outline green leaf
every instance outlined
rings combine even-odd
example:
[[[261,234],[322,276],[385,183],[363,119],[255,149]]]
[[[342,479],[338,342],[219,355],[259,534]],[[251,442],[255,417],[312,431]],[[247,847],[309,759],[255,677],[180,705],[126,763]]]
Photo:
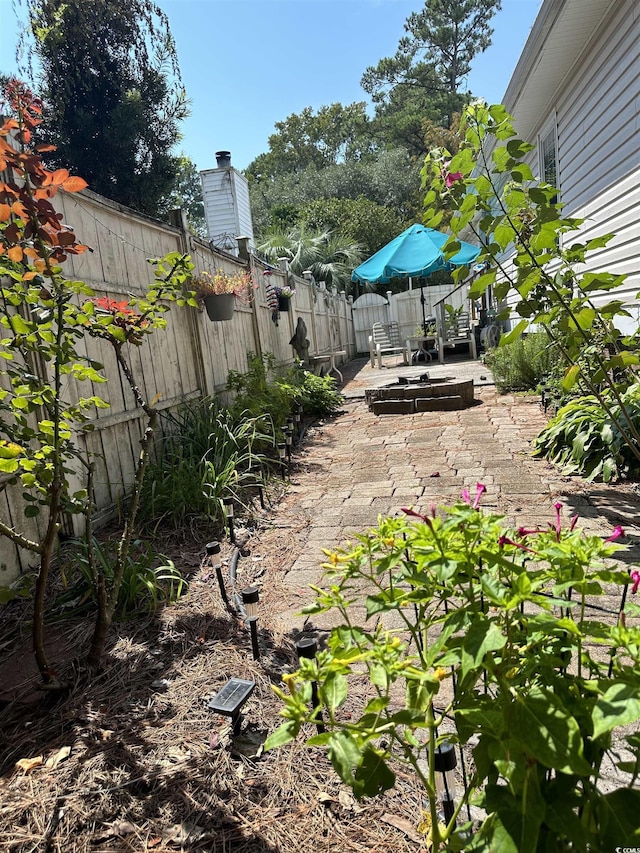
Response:
[[[268,736],[263,747],[265,751],[279,747],[291,741],[297,736],[299,729],[299,724],[295,721],[288,721],[282,725]]]
[[[501,347],[506,346],[521,337],[521,336],[528,327],[530,323],[526,320],[521,320],[511,331],[501,337],[499,346]]]
[[[610,793],[601,798],[599,805],[600,819],[600,827],[598,839],[601,851],[638,847],[640,840],[640,822],[638,818],[640,811],[640,790],[636,789],[621,788]]]
[[[344,675],[334,671],[329,673],[321,687],[321,695],[327,707],[332,711],[339,707],[345,700],[347,696],[347,681]]]
[[[596,738],[616,727],[631,724],[640,718],[640,698],[637,685],[618,683],[608,688],[602,696],[598,698],[593,710],[592,716],[594,727],[593,737]]]
[[[367,796],[371,797],[376,796],[394,787],[396,778],[382,757],[371,746],[366,746],[361,764],[356,771],[353,787],[354,794],[358,797]]]
[[[566,773],[581,775],[591,775],[592,766],[584,759],[581,733],[577,722],[555,694],[542,688],[533,687],[528,694],[517,695],[513,708],[511,734],[524,744],[534,758],[545,766]]]
[[[489,620],[477,617],[467,632],[462,644],[461,672],[463,677],[471,670],[479,666],[488,652],[502,649],[506,643],[506,638],[497,626]]]
[[[356,742],[347,731],[341,730],[332,734],[327,747],[328,756],[334,768],[342,780],[353,787],[353,771],[361,764],[363,756]]]
[[[569,392],[575,385],[580,374],[580,366],[577,364],[573,364],[566,372],[561,382],[562,389]]]

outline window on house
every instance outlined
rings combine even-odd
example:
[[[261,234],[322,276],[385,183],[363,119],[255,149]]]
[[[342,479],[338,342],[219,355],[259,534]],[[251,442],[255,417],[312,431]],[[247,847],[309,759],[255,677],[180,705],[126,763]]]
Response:
[[[543,181],[558,188],[557,160],[557,154],[556,135],[555,128],[553,128],[540,138],[539,153],[540,151],[540,173]]]

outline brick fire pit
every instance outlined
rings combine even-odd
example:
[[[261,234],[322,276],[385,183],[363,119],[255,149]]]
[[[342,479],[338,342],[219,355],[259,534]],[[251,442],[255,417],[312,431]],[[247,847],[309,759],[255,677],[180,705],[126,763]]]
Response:
[[[474,404],[474,389],[473,380],[458,381],[450,377],[438,379],[430,379],[425,375],[415,378],[401,378],[397,383],[381,388],[365,389],[365,398],[370,410],[375,414],[412,414],[420,412],[458,410]]]

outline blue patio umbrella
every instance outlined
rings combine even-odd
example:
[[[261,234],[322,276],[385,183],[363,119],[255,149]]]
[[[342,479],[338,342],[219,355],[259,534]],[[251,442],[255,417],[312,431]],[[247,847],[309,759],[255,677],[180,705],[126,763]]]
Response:
[[[426,277],[436,271],[471,264],[479,256],[480,248],[462,241],[460,250],[448,261],[441,249],[450,237],[446,234],[419,224],[414,224],[392,240],[353,271],[352,280],[356,282],[386,283],[395,277]]]
[[[439,270],[450,270],[455,267],[468,265],[474,262],[480,253],[480,248],[460,240],[461,248],[453,257],[447,259],[442,249],[450,236],[420,224],[414,224],[401,233],[368,259],[353,270],[351,281],[365,283],[386,283],[395,277],[416,277],[422,279]],[[425,301],[421,283],[421,300],[423,316],[423,328],[426,328]]]

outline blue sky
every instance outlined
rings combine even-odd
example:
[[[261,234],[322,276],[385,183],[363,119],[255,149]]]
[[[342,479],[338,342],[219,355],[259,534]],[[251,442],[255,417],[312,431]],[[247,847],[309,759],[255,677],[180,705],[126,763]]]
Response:
[[[200,169],[215,168],[215,150],[230,149],[234,167],[244,169],[255,156],[268,150],[268,136],[274,132],[274,123],[310,105],[314,110],[337,101],[346,104],[367,99],[359,81],[366,68],[395,53],[407,16],[423,7],[420,0],[159,0],[159,5],[167,13],[176,43],[184,82],[191,101],[191,117],[184,123],[181,147]],[[502,10],[492,19],[495,31],[491,48],[475,60],[467,83],[470,90],[490,102],[500,102],[542,0],[503,0]],[[17,0],[0,0],[0,72],[15,72],[14,53],[17,25],[14,9]]]

